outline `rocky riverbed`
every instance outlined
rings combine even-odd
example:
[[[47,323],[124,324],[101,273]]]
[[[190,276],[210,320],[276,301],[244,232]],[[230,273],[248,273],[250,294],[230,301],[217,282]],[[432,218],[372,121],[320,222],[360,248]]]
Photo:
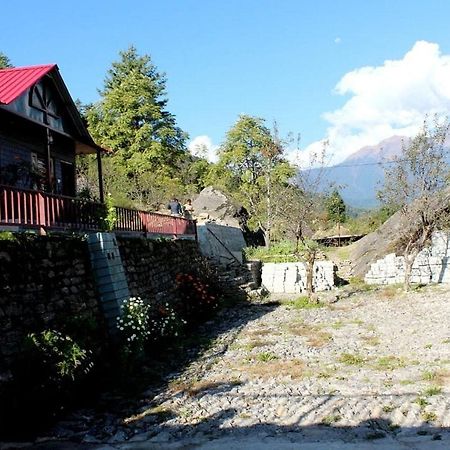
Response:
[[[430,286],[405,296],[396,286],[346,296],[327,306],[305,309],[302,303],[284,299],[281,304],[254,305],[221,312],[215,321],[208,323],[205,329],[215,330],[217,337],[208,350],[181,372],[170,374],[163,390],[145,392],[133,410],[111,420],[110,429],[103,422],[80,432],[76,439],[67,435],[66,442],[44,439],[42,448],[163,449],[225,449],[244,448],[360,449],[385,448],[450,449],[450,294],[447,287]]]

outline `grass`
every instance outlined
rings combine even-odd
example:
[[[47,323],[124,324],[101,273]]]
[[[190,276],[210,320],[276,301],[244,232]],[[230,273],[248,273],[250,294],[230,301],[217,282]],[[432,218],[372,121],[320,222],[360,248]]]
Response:
[[[426,399],[422,397],[418,397],[414,402],[419,405],[420,409],[422,409],[429,405],[429,403]]]
[[[379,370],[394,370],[400,368],[405,367],[406,363],[403,359],[395,356],[386,356],[378,358],[374,364],[374,369]]]
[[[433,385],[424,390],[422,394],[423,396],[428,397],[441,394],[442,392],[442,388],[439,386]]]
[[[152,407],[138,414],[125,418],[123,421],[124,424],[127,425],[141,420],[147,416],[152,416],[156,417],[157,421],[160,422],[167,420],[175,416],[174,411],[166,407],[160,405],[158,406]]]
[[[376,336],[364,336],[360,338],[368,345],[372,346],[376,346],[380,345],[380,341],[378,337]]]
[[[324,417],[321,422],[322,424],[327,426],[331,426],[335,423],[339,421],[342,417],[338,414],[331,414]]]
[[[433,412],[427,411],[423,411],[421,414],[422,419],[427,423],[436,421],[437,419],[437,415]]]
[[[271,344],[273,342],[265,340],[255,339],[248,343],[243,346],[244,349],[248,351],[252,351],[254,348],[258,348],[267,346]]]
[[[390,412],[394,411],[395,407],[392,405],[384,405],[382,409],[382,411],[386,413],[390,413]]]
[[[263,262],[298,262],[298,258],[295,254],[295,244],[291,241],[285,240],[277,243],[273,243],[270,248],[264,247],[248,247],[244,249],[246,259],[249,260],[255,259],[260,260]]]
[[[307,337],[307,344],[311,346],[311,347],[320,348],[328,344],[332,339],[331,334],[327,332],[322,330],[319,326],[308,325],[303,323],[295,324],[291,325],[286,329],[292,334],[298,336]]]
[[[343,352],[339,358],[339,362],[340,362],[346,365],[354,365],[361,366],[365,361],[365,359],[361,356],[357,354],[344,353]]]
[[[267,362],[277,360],[278,358],[276,355],[270,352],[263,352],[256,355],[256,360],[260,362]]]
[[[175,381],[169,384],[169,388],[176,393],[182,392],[189,396],[193,397],[203,392],[210,390],[226,387],[232,388],[241,384],[239,380],[233,379],[235,380],[213,381],[193,379],[188,381]]]
[[[423,347],[426,349],[431,349],[433,345],[431,344],[427,344]]]
[[[293,309],[313,309],[320,308],[326,306],[322,303],[315,302],[311,302],[309,298],[306,296],[302,296],[292,301],[287,302],[287,306]]]
[[[238,366],[234,366],[233,369],[253,378],[254,377],[262,379],[273,378],[274,376],[281,377],[289,376],[293,379],[302,379],[306,374],[304,362],[298,359],[284,360],[277,359],[275,360],[271,360],[263,363],[254,360],[250,360],[243,364]]]

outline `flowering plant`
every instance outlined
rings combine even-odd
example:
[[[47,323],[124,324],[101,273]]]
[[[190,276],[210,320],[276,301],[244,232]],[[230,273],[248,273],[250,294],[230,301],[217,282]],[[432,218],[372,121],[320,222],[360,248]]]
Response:
[[[219,303],[218,298],[210,284],[206,282],[194,275],[186,273],[180,273],[176,275],[176,285],[178,290],[184,301],[184,306],[187,316],[197,317],[200,314],[206,314],[217,307]]]
[[[150,325],[152,336],[156,339],[159,337],[176,337],[180,335],[183,329],[187,322],[177,314],[175,310],[167,302],[163,305],[159,306],[156,317],[150,320]]]
[[[150,306],[143,301],[140,297],[131,297],[124,301],[121,307],[121,316],[117,317],[117,328],[125,343],[129,348],[134,346],[139,350],[143,350],[143,345],[150,335],[150,332],[148,319]]]

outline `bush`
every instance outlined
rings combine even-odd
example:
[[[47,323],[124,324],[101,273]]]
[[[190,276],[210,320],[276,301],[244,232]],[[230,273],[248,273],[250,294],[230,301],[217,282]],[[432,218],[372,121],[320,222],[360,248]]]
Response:
[[[212,290],[210,285],[195,275],[186,273],[179,273],[176,277],[176,287],[183,301],[182,307],[183,311],[183,314],[188,321],[192,320],[195,321],[209,314],[219,306],[218,294]]]
[[[60,383],[70,380],[75,381],[87,374],[91,369],[93,365],[90,356],[91,352],[82,348],[68,335],[63,336],[60,332],[53,330],[46,330],[39,333],[32,333],[27,336],[27,344],[28,350],[32,353],[31,357],[35,362],[39,369],[48,377],[48,381],[53,381]]]

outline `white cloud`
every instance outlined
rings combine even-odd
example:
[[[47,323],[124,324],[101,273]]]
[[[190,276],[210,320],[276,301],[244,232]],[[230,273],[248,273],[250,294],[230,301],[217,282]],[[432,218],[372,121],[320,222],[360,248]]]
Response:
[[[218,157],[217,152],[219,146],[213,144],[211,138],[205,135],[200,135],[202,136],[198,136],[191,140],[188,146],[189,151],[195,156],[201,157],[205,158],[211,162],[217,162]]]
[[[334,43],[336,44],[340,44],[342,41],[343,40],[339,37],[337,37],[334,39]]]
[[[418,40],[402,59],[385,61],[383,65],[375,67],[363,67],[345,74],[335,87],[335,93],[351,96],[341,108],[323,115],[330,125],[328,129],[326,138],[329,142],[329,152],[333,154],[333,163],[339,162],[365,145],[375,145],[384,139],[393,135],[414,135],[423,122],[425,115],[450,113],[450,55],[441,54],[438,44]],[[313,142],[303,152],[303,160],[320,146],[320,142]]]

